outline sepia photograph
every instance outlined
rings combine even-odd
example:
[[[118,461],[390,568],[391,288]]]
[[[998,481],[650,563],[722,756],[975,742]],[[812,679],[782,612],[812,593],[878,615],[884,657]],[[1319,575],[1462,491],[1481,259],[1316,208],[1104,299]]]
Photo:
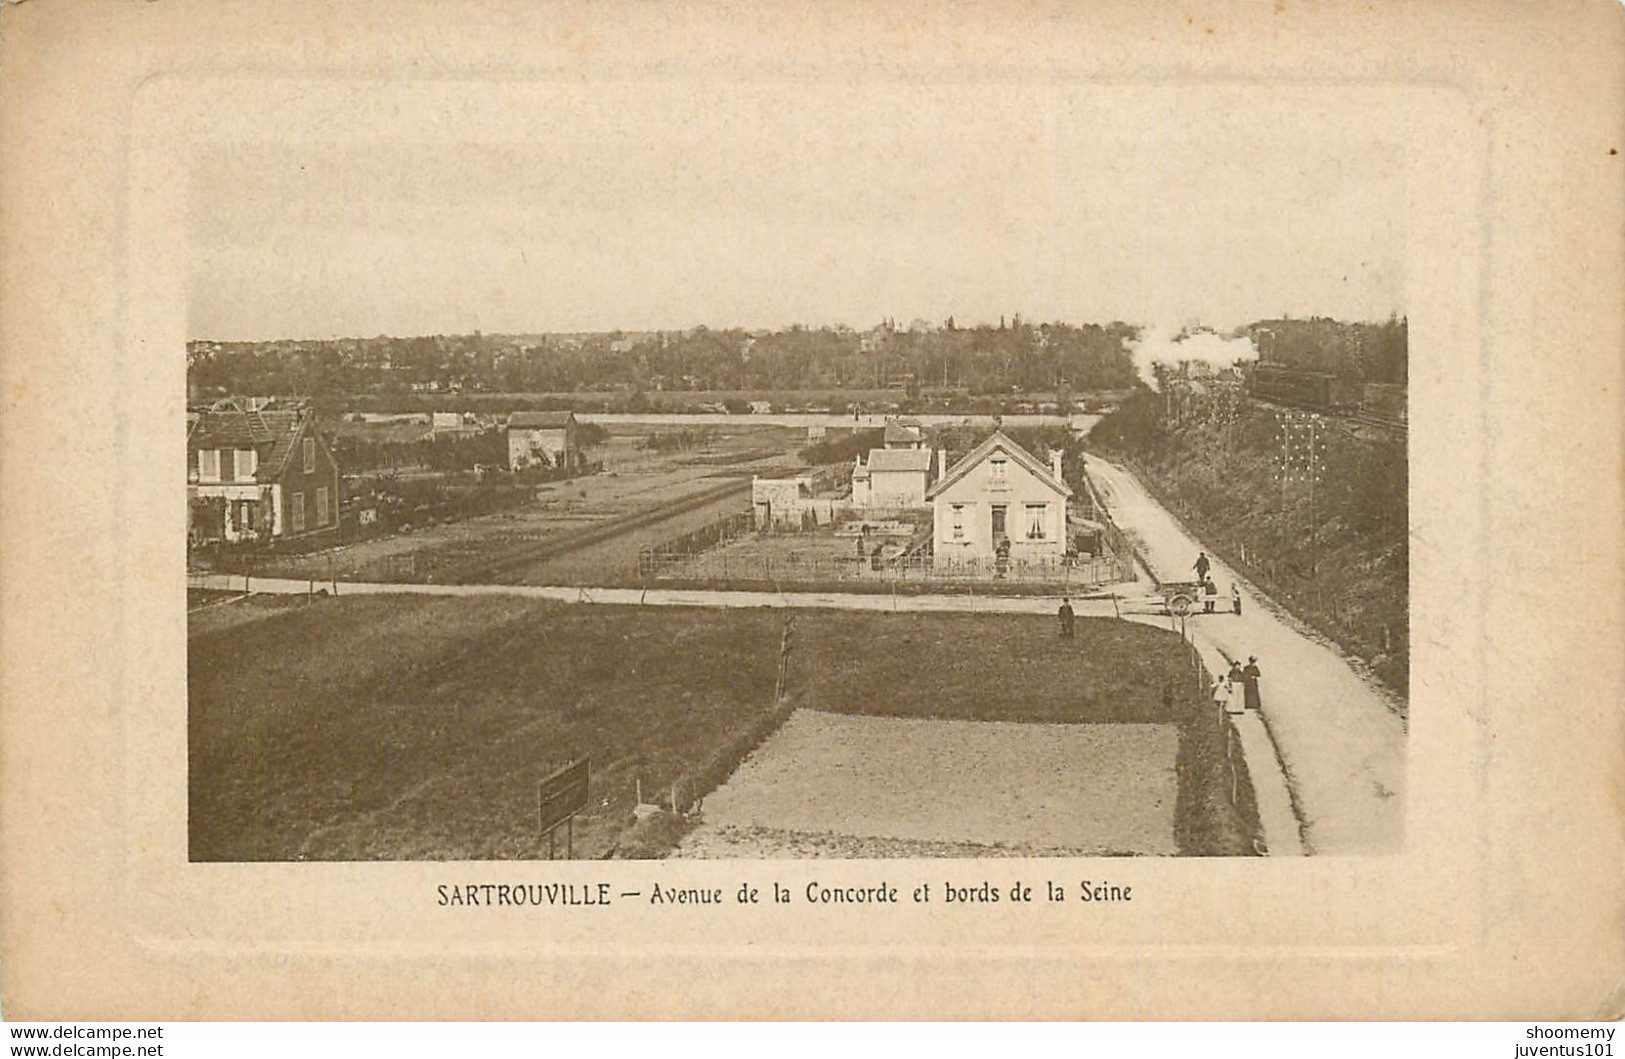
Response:
[[[1366,124],[1328,125],[1314,97],[1081,85],[938,88],[878,81],[849,86],[703,85],[675,102],[634,85],[563,91],[552,136],[496,142],[389,139],[209,142],[190,154],[185,212],[185,421],[187,606],[187,849],[191,862],[809,858],[1280,857],[1395,854],[1405,848],[1410,655],[1406,153]]]
[[[1625,567],[1621,560],[1625,12],[1610,0],[1337,3],[743,5],[306,0],[55,0],[0,8],[0,1016],[64,1019],[18,1047],[82,1047],[97,1020],[148,1019],[108,1045],[188,1053],[162,1020],[216,1019],[274,1049],[259,1020],[392,1022],[419,1053],[476,1047],[412,1021],[509,1023],[503,1044],[569,1043],[533,1020],[1192,1020],[1202,1048],[1214,1023],[1394,1020],[1405,1048],[1413,1019],[1484,1018],[1492,1052],[1603,1043],[1525,1020],[1619,1019]],[[295,1047],[316,1055],[396,1042],[311,1031]]]

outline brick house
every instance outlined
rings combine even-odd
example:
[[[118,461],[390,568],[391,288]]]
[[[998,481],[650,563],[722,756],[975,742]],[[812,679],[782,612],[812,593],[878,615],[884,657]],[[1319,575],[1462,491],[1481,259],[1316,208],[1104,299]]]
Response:
[[[198,543],[288,539],[336,530],[339,522],[340,482],[337,465],[309,410],[250,410],[228,400],[201,414],[189,425],[187,440],[187,480],[190,539]]]

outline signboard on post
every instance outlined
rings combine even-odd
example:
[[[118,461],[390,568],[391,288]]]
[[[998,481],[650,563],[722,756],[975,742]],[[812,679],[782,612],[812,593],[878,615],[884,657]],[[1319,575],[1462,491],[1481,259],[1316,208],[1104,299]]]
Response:
[[[589,759],[582,758],[560,769],[541,780],[538,787],[538,816],[540,831],[548,838],[550,859],[554,852],[554,834],[560,825],[567,825],[567,857],[573,856],[573,816],[585,806],[587,800],[589,775]]]

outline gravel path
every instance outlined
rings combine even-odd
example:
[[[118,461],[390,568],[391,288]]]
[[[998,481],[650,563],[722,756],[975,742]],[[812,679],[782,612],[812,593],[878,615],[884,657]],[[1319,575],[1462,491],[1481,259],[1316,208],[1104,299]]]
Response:
[[[1174,854],[1177,730],[1170,724],[1032,724],[852,716],[800,709],[738,768],[727,783],[704,800],[703,823],[686,837],[677,856],[921,856]]]

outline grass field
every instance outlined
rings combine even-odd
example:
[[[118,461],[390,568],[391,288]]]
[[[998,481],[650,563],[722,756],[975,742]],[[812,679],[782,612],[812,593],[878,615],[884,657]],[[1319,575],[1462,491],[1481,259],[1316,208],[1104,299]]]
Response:
[[[525,858],[537,856],[536,781],[580,754],[592,756],[593,782],[588,810],[576,823],[577,855],[596,855],[610,847],[631,811],[635,780],[656,788],[705,764],[712,753],[771,709],[783,615],[742,611],[671,612],[633,608],[574,607],[500,598],[421,599],[358,597],[323,601],[242,627],[190,639],[190,851],[193,860]]]
[[[189,642],[190,853],[193,860],[501,859],[545,856],[534,819],[536,781],[582,754],[593,759],[589,805],[576,824],[576,856],[599,856],[615,847],[630,816],[638,779],[648,800],[680,780],[686,801],[712,789],[798,705],[839,712],[1010,721],[1172,722],[1180,725],[1178,849],[1193,853],[1247,853],[1248,821],[1216,796],[1223,766],[1222,721],[1198,703],[1184,647],[1167,633],[1126,623],[1080,620],[1078,638],[1063,649],[1048,618],[988,615],[796,613],[784,703],[774,703],[784,612],[566,605],[499,597],[342,597],[271,611],[249,624],[195,627]],[[203,613],[217,615],[246,604],[228,604]]]
[[[1189,671],[1188,653],[1177,638],[1147,626],[1107,619],[1078,618],[1075,640],[1059,640],[1054,619],[1046,616],[852,612],[823,621],[808,615],[797,621],[797,638],[791,656],[792,683],[806,689],[802,705],[818,710],[900,717],[1043,722],[1170,722],[1178,702],[1173,674]]]

